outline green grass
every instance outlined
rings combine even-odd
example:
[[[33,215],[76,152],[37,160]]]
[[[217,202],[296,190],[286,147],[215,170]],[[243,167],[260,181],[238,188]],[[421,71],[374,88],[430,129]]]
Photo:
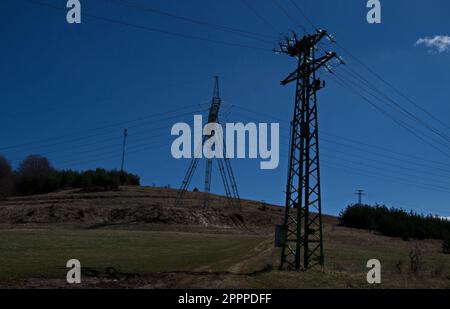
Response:
[[[402,241],[401,239],[393,239],[380,236],[372,236],[372,241],[348,241],[342,236],[336,239],[325,241],[325,269],[314,269],[307,272],[287,272],[273,271],[259,275],[252,282],[248,282],[248,287],[257,288],[376,288],[450,288],[450,255],[441,254],[434,246],[422,244],[422,268],[418,274],[412,274],[409,269],[409,252],[415,247],[414,243]],[[382,267],[382,285],[369,285],[366,280],[367,272],[366,264],[371,258],[380,260]],[[403,264],[401,273],[397,265],[400,260]],[[355,234],[361,231],[355,230]],[[378,241],[373,241],[374,237]]]
[[[68,260],[74,258],[80,260],[82,267],[87,267],[95,269],[104,269],[108,267],[113,267],[121,272],[130,273],[141,273],[194,270],[199,267],[209,266],[212,271],[221,271],[234,263],[238,262],[241,257],[261,241],[260,237],[244,236],[196,234],[169,232],[98,230],[94,231],[66,230],[1,230],[0,235],[0,279],[52,278],[65,278],[66,270],[65,265]]]
[[[419,275],[411,275],[408,270],[409,251],[417,244],[373,235],[367,232],[338,229],[330,234],[325,242],[326,266],[324,270],[316,269],[306,272],[290,272],[273,270],[248,276],[244,274],[261,269],[270,262],[276,270],[279,260],[279,251],[274,249],[270,237],[161,231],[105,230],[38,229],[34,230],[0,230],[0,282],[33,278],[64,279],[67,271],[65,265],[68,260],[75,258],[81,261],[82,267],[100,270],[112,267],[123,273],[137,273],[143,275],[156,272],[197,271],[222,272],[231,270],[242,275],[230,275],[225,273],[207,276],[200,274],[180,273],[182,287],[262,288],[373,288],[366,283],[366,264],[369,259],[379,259],[382,264],[382,285],[375,288],[450,288],[450,256],[440,253],[438,246],[435,242],[420,242],[423,253],[423,262],[424,268]],[[400,261],[404,262],[403,272],[399,272],[396,264]]]
[[[367,289],[378,288],[388,289],[393,288],[450,288],[450,256],[424,250],[423,255],[423,269],[417,274],[412,274],[409,270],[409,261],[410,243],[394,240],[392,244],[386,243],[379,245],[375,245],[356,243],[352,244],[332,243],[326,243],[325,250],[325,269],[317,268],[305,272],[283,271],[274,270],[260,274],[242,283],[247,288],[256,288],[260,289],[275,288],[307,289],[318,288],[363,288]],[[382,285],[368,285],[366,278],[368,270],[365,264],[371,259],[379,259],[382,265]],[[398,261],[403,261],[402,272],[399,272],[397,265]]]

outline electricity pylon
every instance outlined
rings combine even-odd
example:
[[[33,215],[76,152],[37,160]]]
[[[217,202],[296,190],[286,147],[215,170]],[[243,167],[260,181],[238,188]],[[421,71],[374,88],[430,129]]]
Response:
[[[362,205],[362,197],[366,195],[364,192],[366,191],[363,190],[357,190],[355,194],[356,195],[358,196],[358,205]]]
[[[226,196],[231,206],[241,209],[241,202],[230,160],[226,157],[225,141],[224,144],[224,158],[217,158],[219,170],[224,187]],[[219,114],[222,101],[219,92],[219,77],[214,77],[214,86],[213,97],[210,109],[209,108],[208,124],[219,123]],[[192,180],[194,174],[199,162],[199,158],[195,155],[191,162],[180,189],[175,204],[180,205],[185,193],[186,193]],[[213,163],[213,159],[208,159],[207,157],[206,162],[205,185],[203,206],[207,207],[211,188],[211,184]],[[215,136],[214,130],[211,135],[203,137],[202,144],[197,149],[203,152],[203,147],[206,141]]]
[[[324,30],[318,30],[316,34],[306,35],[299,40],[295,34],[280,44],[280,49],[276,51],[298,59],[298,68],[280,83],[286,85],[292,82],[296,83],[295,107],[291,128],[288,181],[287,182],[284,225],[282,231],[283,237],[281,263],[280,268],[288,268],[298,270],[306,270],[317,265],[324,265],[321,193],[319,154],[319,146],[317,100],[317,91],[324,87],[325,83],[316,77],[316,72],[323,67],[330,70],[328,62],[336,57],[341,61],[334,52],[326,52],[320,56],[316,56],[318,43],[325,37],[331,38]]]

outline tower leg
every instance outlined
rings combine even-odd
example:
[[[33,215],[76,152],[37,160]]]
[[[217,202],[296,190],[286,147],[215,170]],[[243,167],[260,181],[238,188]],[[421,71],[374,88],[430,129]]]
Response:
[[[205,185],[204,197],[204,201],[203,206],[206,208],[208,204],[208,200],[210,192],[211,187],[211,183],[212,165],[212,160],[210,159],[208,159],[206,165]]]

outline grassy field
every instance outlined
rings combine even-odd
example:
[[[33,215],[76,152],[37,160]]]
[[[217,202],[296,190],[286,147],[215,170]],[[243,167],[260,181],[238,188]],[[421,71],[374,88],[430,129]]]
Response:
[[[215,235],[167,232],[137,231],[100,230],[92,231],[67,230],[1,230],[0,235],[0,279],[24,279],[32,277],[57,278],[65,278],[65,264],[70,259],[75,258],[81,261],[83,267],[100,270],[109,267],[113,267],[123,273],[140,273],[190,271],[202,267],[207,267],[215,271],[223,271],[235,263],[250,249],[254,248],[263,239],[253,236],[242,236],[238,238],[231,235]]]
[[[340,227],[337,218],[324,215],[325,268],[302,272],[277,271],[281,254],[273,245],[274,224],[282,223],[283,213],[281,208],[252,201],[244,201],[242,210],[230,208],[222,196],[214,196],[211,204],[206,210],[203,206],[203,193],[190,193],[186,204],[175,206],[174,201],[177,191],[167,189],[125,187],[116,192],[84,193],[68,191],[39,196],[13,198],[0,201],[0,287],[26,287],[49,288],[70,287],[65,282],[67,261],[74,258],[80,260],[84,271],[82,287],[93,288],[353,288],[374,288],[366,283],[367,260],[378,259],[382,265],[382,284],[375,288],[450,288],[450,255],[443,254],[441,240],[408,241],[379,235],[373,232]],[[420,252],[420,269],[416,271],[411,270],[411,252]],[[107,272],[107,268],[115,268],[113,272]]]
[[[69,259],[76,258],[80,260],[83,268],[100,271],[113,266],[119,273],[139,274],[140,279],[130,284],[151,287],[175,287],[188,288],[192,287],[253,288],[371,288],[366,282],[366,263],[369,259],[378,258],[382,263],[383,284],[379,288],[450,288],[450,257],[436,252],[437,248],[434,242],[411,243],[375,235],[363,231],[359,233],[345,228],[335,228],[333,234],[328,237],[326,243],[327,266],[324,270],[318,269],[307,272],[283,272],[276,270],[279,252],[274,248],[268,237],[256,236],[216,234],[118,230],[48,230],[44,229],[28,230],[1,230],[0,235],[0,286],[11,286],[30,278],[40,278],[44,280],[58,279],[58,285],[63,285],[66,272],[65,264]],[[408,260],[410,251],[419,244],[423,249],[423,268],[419,274],[412,274],[409,270]]]

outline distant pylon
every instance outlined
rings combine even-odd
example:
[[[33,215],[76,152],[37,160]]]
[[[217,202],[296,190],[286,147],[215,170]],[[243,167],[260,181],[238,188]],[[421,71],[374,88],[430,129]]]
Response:
[[[231,206],[241,208],[241,202],[236,182],[230,161],[226,156],[226,150],[224,145],[224,159],[218,158],[217,161],[222,181],[223,182],[226,196]],[[219,90],[219,77],[214,77],[214,86],[212,102],[209,111],[208,124],[219,123],[219,114],[222,101],[221,100]],[[180,205],[184,195],[187,191],[199,162],[199,159],[194,156],[189,167],[184,179],[175,203],[176,205]],[[211,187],[212,171],[213,163],[213,159],[206,159],[205,188],[204,193],[203,206],[207,208]],[[215,135],[215,131],[211,135],[203,137],[202,144],[197,149],[203,150],[204,143]]]
[[[358,205],[363,205],[362,201],[362,197],[366,195],[364,192],[366,191],[362,190],[357,190],[355,194],[356,195],[358,196]]]
[[[280,268],[291,268],[297,270],[306,270],[316,265],[324,265],[321,192],[319,156],[319,144],[317,98],[317,92],[326,84],[316,77],[316,72],[321,68],[328,68],[327,62],[338,56],[333,52],[327,52],[319,56],[317,47],[320,41],[329,34],[319,29],[315,34],[303,36],[300,40],[295,34],[280,44],[280,48],[277,52],[289,55],[297,60],[297,69],[281,82],[283,86],[295,81],[296,87],[294,115],[291,124],[290,148],[288,178],[286,194],[285,217],[281,232],[283,236]]]
[[[126,145],[128,134],[128,129],[124,129],[123,138],[123,147],[122,152],[121,169],[122,174],[124,171],[125,157],[126,149]]]

